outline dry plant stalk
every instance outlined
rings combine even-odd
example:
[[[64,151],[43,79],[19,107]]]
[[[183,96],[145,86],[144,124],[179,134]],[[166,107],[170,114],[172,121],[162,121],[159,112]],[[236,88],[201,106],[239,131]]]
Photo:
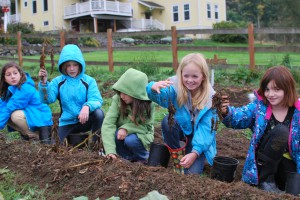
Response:
[[[168,120],[168,124],[171,131],[172,127],[173,126],[175,122],[174,121],[174,116],[176,112],[176,108],[175,107],[169,97],[168,104],[168,114],[169,112]],[[170,91],[170,86],[169,88],[169,93]]]

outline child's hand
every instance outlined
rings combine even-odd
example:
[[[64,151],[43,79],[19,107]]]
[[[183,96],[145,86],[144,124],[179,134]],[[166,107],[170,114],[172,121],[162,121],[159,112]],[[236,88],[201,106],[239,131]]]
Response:
[[[225,95],[220,98],[222,98],[222,102],[221,107],[222,115],[225,116],[228,114],[228,107],[230,104],[230,102],[228,96],[225,96]]]
[[[38,74],[38,75],[40,78],[42,82],[42,84],[46,84],[47,80],[47,71],[43,69],[40,69],[39,73]]]
[[[196,153],[192,152],[190,153],[185,155],[180,161],[180,165],[185,168],[190,168],[191,166],[197,158],[198,156]]]
[[[124,140],[127,135],[127,130],[126,129],[122,129],[122,128],[118,130],[117,137],[118,140]]]
[[[153,84],[151,88],[152,90],[158,92],[156,93],[160,93],[160,89],[163,88],[169,87],[172,83],[173,85],[173,82],[168,80],[168,79],[164,81],[160,81]]]
[[[78,118],[80,123],[83,124],[87,122],[89,118],[89,106],[83,106],[79,114]]]

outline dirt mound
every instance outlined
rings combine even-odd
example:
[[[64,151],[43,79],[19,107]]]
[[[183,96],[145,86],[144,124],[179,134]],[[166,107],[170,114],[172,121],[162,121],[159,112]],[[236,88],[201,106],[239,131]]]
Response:
[[[17,174],[15,184],[30,183],[46,190],[47,199],[72,199],[73,197],[86,196],[90,199],[106,199],[113,196],[117,196],[123,199],[138,199],[145,196],[149,192],[155,190],[171,199],[263,199],[296,199],[296,197],[290,195],[284,194],[279,195],[265,192],[241,182],[241,174],[245,158],[249,145],[249,141],[241,134],[241,131],[224,128],[217,134],[217,141],[218,155],[229,156],[238,159],[240,163],[237,169],[235,180],[231,183],[226,183],[214,180],[209,177],[211,169],[210,165],[205,165],[204,176],[194,175],[181,175],[175,174],[170,165],[168,168],[147,166],[140,163],[132,163],[123,159],[111,160],[99,156],[97,152],[77,149],[73,151],[66,147],[60,147],[58,152],[52,145],[42,145],[37,142],[16,141],[9,143],[4,137],[0,137],[0,168],[6,167]],[[245,95],[250,90],[231,88],[228,93],[236,89],[237,95],[230,95],[232,102],[244,104],[248,101]],[[155,133],[155,141],[158,142],[162,141],[160,134],[160,128],[157,127]]]

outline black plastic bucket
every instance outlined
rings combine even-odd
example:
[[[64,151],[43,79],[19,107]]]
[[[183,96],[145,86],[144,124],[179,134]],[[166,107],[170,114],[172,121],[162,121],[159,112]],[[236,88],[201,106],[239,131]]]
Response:
[[[211,178],[226,182],[231,182],[234,180],[236,169],[239,163],[239,162],[237,159],[229,157],[220,156],[216,156],[214,159],[214,162],[211,174]]]
[[[170,155],[168,148],[163,144],[156,143],[152,143],[150,147],[150,151],[148,161],[148,165],[151,166],[162,166],[167,168],[169,163]]]
[[[88,136],[88,134],[86,133],[71,133],[73,134],[69,134],[67,138],[68,139],[68,143],[73,146],[76,146],[84,141]],[[81,146],[83,146],[82,144]]]
[[[300,195],[300,174],[296,172],[291,172],[287,174],[287,178],[285,188],[286,193],[292,194],[298,196]]]

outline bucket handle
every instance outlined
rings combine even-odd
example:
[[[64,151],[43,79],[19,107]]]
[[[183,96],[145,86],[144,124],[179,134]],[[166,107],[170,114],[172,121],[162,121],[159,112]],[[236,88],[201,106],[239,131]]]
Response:
[[[187,145],[188,141],[188,139],[189,138],[185,137],[186,141],[185,139],[185,145],[182,147],[175,149],[173,149],[170,147],[165,143],[165,145],[168,149],[170,153],[178,152],[185,149]]]

